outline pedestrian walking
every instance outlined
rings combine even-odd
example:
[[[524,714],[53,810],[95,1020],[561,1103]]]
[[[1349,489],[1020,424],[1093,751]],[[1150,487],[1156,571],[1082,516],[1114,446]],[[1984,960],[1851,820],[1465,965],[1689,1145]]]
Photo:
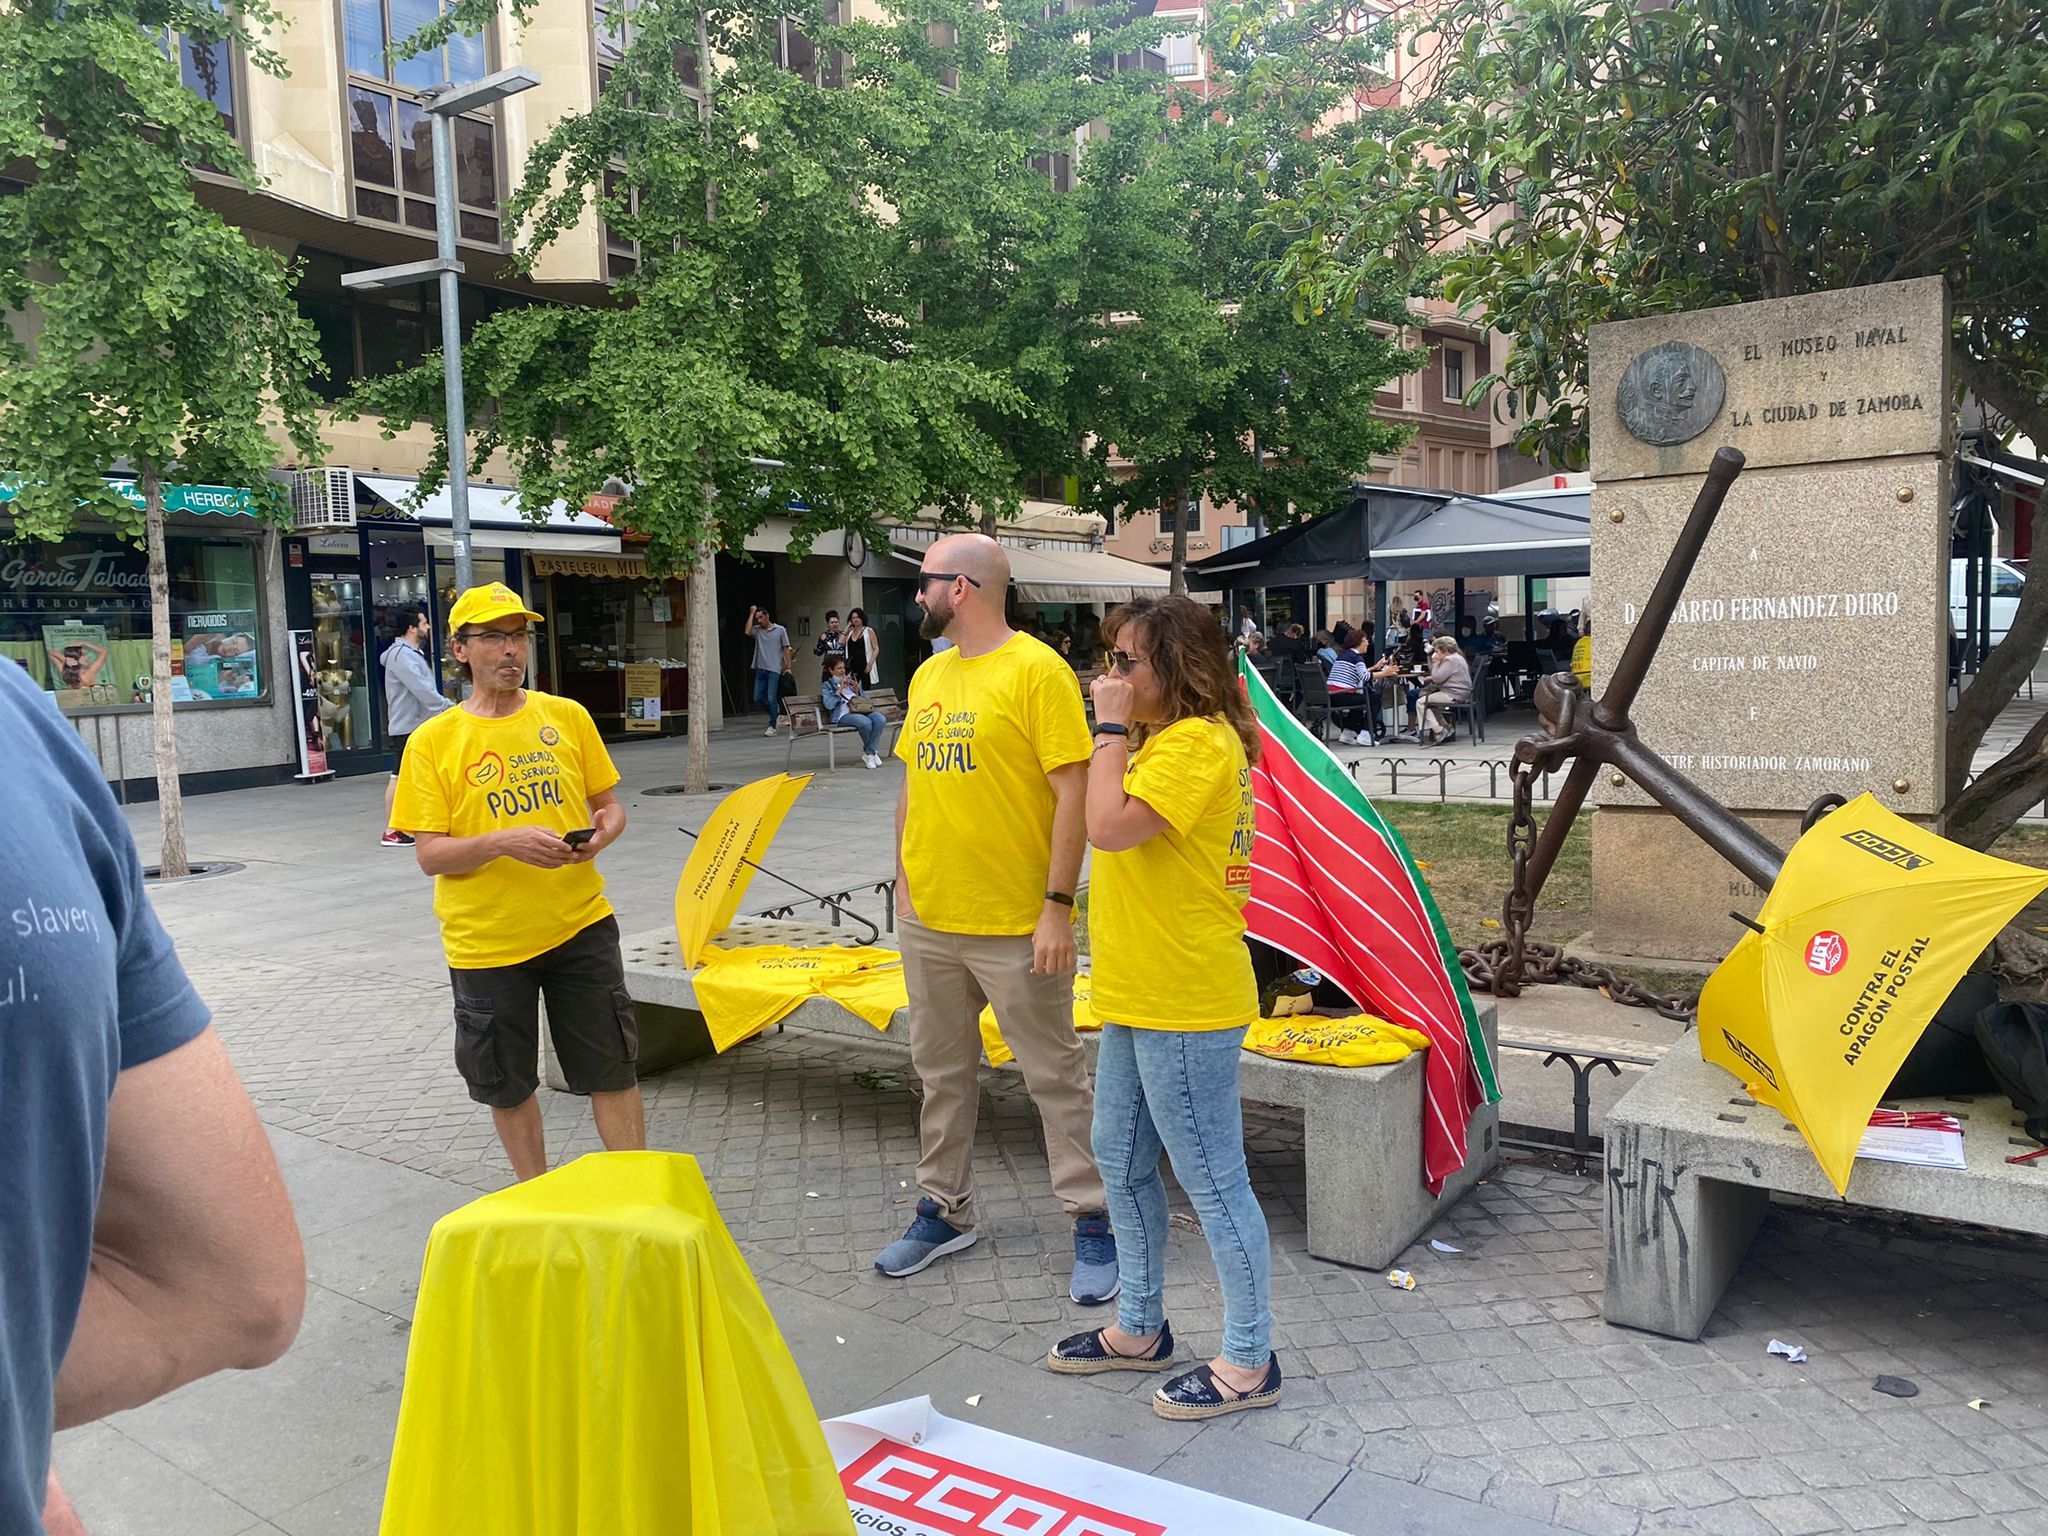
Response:
[[[776,736],[783,694],[782,679],[792,670],[794,650],[785,627],[774,622],[767,607],[751,606],[743,633],[753,644],[754,699],[763,705],[769,721],[763,735]]]
[[[1202,1223],[1224,1301],[1223,1349],[1214,1359],[1168,1381],[1152,1398],[1160,1417],[1188,1421],[1275,1405],[1282,1395],[1282,1372],[1272,1349],[1268,1226],[1249,1183],[1238,1084],[1243,1038],[1259,1007],[1242,910],[1249,893],[1255,818],[1249,768],[1259,751],[1255,723],[1208,609],[1178,596],[1137,600],[1110,616],[1112,669],[1091,684],[1097,719],[1087,795],[1087,826],[1094,852],[1090,907],[1092,1007],[1103,1022],[1091,1139],[1121,1247],[1123,1284],[1115,1324],[1064,1339],[1049,1352],[1050,1368],[1068,1374],[1168,1369],[1176,1348],[1163,1303],[1169,1213],[1159,1165],[1163,1150]]]
[[[427,720],[452,706],[453,702],[438,691],[424,648],[432,626],[426,610],[409,607],[400,611],[402,625],[379,659],[384,678],[387,712],[387,737],[394,763],[385,791],[386,827],[379,841],[386,847],[412,847],[415,841],[392,823],[392,810],[409,735]]]
[[[416,841],[419,868],[435,877],[435,901],[454,993],[455,1061],[473,1099],[491,1109],[495,1129],[520,1180],[538,1177],[547,1167],[537,1076],[539,1004],[544,994],[553,1046],[571,1092],[589,1095],[598,1133],[608,1150],[645,1150],[644,1112],[637,1080],[637,1026],[625,989],[618,928],[594,859],[626,829],[626,814],[616,794],[618,775],[583,705],[525,687],[532,624],[541,620],[506,585],[495,583],[464,591],[450,614],[451,651],[474,686],[467,701],[421,725],[408,746],[394,814]]]
[[[0,799],[17,810],[0,824],[0,1018],[0,1338],[0,1532],[78,1536],[82,1529],[50,1463],[52,1433],[136,1407],[219,1370],[259,1368],[281,1356],[296,1336],[305,1298],[303,1246],[269,1139],[150,901],[134,842],[100,767],[71,724],[22,668],[0,661]],[[189,1400],[186,1410],[167,1405],[156,1420],[176,1435],[208,1410]]]
[[[911,1056],[923,1088],[916,1215],[902,1238],[882,1251],[875,1267],[892,1276],[909,1275],[976,1242],[971,1166],[979,1099],[979,1010],[990,1003],[1041,1117],[1054,1193],[1075,1224],[1071,1297],[1082,1305],[1108,1301],[1117,1291],[1116,1248],[1090,1143],[1091,1095],[1084,1051],[1073,1029],[1074,897],[1083,850],[1088,726],[1074,673],[1043,643],[1009,628],[1004,607],[1010,574],[1007,556],[994,540],[977,533],[942,538],[925,552],[919,579],[922,635],[954,642],[922,665],[911,679],[907,719],[894,750],[908,770],[899,803],[898,928],[908,988]]]

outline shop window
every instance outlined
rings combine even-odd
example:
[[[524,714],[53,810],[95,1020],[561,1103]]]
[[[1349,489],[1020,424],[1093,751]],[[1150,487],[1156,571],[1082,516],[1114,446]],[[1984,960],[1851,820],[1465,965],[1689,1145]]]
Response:
[[[487,73],[487,50],[482,35],[456,35],[443,46],[411,59],[395,60],[392,49],[438,15],[438,0],[343,0],[352,179],[356,216],[431,233],[435,228],[431,125],[418,94],[441,85],[470,83]],[[466,115],[454,121],[458,236],[467,243],[496,247],[502,244],[496,124],[494,115]]]
[[[52,543],[9,543],[10,531],[0,528],[0,664],[19,665],[67,708],[147,703],[152,666],[147,556],[110,533],[80,532]],[[174,697],[179,704],[258,699],[270,693],[257,539],[171,533],[166,536]]]

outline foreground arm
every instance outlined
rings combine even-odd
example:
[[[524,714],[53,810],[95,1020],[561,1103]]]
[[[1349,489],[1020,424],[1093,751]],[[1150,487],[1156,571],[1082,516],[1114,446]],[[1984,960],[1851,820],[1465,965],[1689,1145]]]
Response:
[[[217,1370],[260,1368],[282,1355],[298,1332],[305,1296],[305,1261],[296,1224],[270,1144],[217,1035],[209,1029],[183,1046],[121,1073],[109,1107],[106,1172],[94,1227],[91,1265],[75,1333],[55,1384],[55,1423],[62,1430],[147,1402]]]

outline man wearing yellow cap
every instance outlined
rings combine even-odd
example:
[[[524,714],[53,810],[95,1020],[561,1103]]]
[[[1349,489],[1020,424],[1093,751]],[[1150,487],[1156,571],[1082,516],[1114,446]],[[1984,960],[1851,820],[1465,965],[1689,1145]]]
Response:
[[[571,1090],[590,1095],[598,1133],[608,1150],[645,1149],[644,1113],[637,1083],[637,1028],[624,983],[618,929],[593,860],[625,830],[626,816],[614,789],[620,778],[582,705],[525,687],[531,624],[540,620],[509,587],[497,582],[464,591],[449,614],[452,654],[474,686],[464,704],[431,717],[409,737],[393,811],[394,823],[415,838],[418,864],[436,880],[435,910],[442,929],[454,996],[456,1062],[474,1100],[487,1105],[517,1177],[527,1180],[547,1171],[542,1119],[536,1099],[539,1001],[544,994],[555,1051]]]

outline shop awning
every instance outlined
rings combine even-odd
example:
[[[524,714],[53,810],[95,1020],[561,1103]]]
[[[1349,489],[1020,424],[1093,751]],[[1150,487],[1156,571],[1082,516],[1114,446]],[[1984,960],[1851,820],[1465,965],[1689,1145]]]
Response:
[[[598,535],[533,528],[511,529],[479,523],[472,517],[472,544],[482,548],[587,555],[619,553],[621,546],[618,534]],[[453,549],[452,531],[429,525],[424,530],[425,541],[439,549]]]
[[[1040,603],[1119,603],[1144,595],[1164,595],[1170,583],[1167,570],[1076,546],[1041,545],[1034,548],[1004,547],[1011,565],[1014,589],[1022,600]],[[914,563],[921,563],[926,545],[898,541],[895,553]]]
[[[544,521],[529,518],[519,509],[517,492],[509,488],[471,483],[468,498],[473,542],[480,547],[573,553],[616,553],[621,549],[618,531],[605,521],[557,501],[548,508]],[[430,529],[448,527],[452,520],[450,496],[445,486],[422,500],[410,513],[403,509],[418,488],[415,480],[358,474],[355,483],[400,514]],[[447,537],[436,537],[430,530],[429,539],[439,547],[448,547]]]

